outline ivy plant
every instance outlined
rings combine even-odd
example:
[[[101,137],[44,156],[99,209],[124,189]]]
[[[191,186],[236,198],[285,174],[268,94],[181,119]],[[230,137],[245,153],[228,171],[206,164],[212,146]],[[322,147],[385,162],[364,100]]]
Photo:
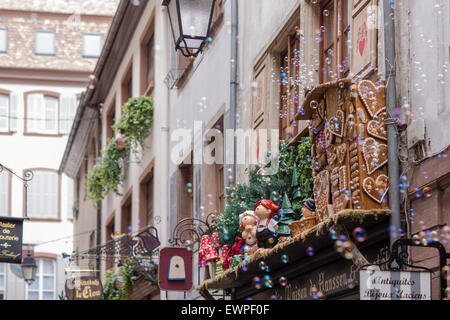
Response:
[[[133,288],[134,283],[133,278],[137,276],[137,272],[135,267],[136,263],[134,259],[128,258],[120,268],[118,273],[116,273],[114,268],[107,270],[105,274],[103,288],[103,300],[128,300]],[[116,288],[116,280],[120,280],[120,284]]]
[[[119,120],[113,127],[114,130],[127,137],[130,141],[135,149],[139,146],[143,148],[145,147],[144,142],[146,138],[150,135],[150,130],[153,124],[154,108],[153,100],[148,97],[144,96],[142,97],[129,99],[122,107],[123,113]]]
[[[120,141],[119,139],[111,139],[106,148],[102,153],[102,157],[101,159],[88,174],[87,181],[87,191],[88,189],[87,197],[99,203],[111,190],[120,196],[119,187],[124,178],[122,173],[123,165],[123,161],[129,156],[130,148],[130,143],[128,140],[124,141]]]

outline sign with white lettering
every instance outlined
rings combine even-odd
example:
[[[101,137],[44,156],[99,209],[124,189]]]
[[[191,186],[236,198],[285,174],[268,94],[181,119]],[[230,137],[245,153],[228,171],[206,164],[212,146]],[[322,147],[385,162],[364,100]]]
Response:
[[[427,272],[386,271],[366,270],[360,270],[360,300],[431,300],[431,273]]]

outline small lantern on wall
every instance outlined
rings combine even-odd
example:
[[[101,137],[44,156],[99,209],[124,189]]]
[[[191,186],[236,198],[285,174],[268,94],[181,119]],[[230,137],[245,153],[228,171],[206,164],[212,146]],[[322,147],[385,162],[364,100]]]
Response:
[[[23,277],[29,286],[30,285],[36,280],[36,276],[37,266],[35,261],[30,252],[28,252],[26,257],[23,260],[21,267],[23,273]]]
[[[209,36],[216,0],[164,0],[162,5],[167,7],[168,14],[176,50],[180,50],[185,57],[194,58],[200,53],[201,53]]]

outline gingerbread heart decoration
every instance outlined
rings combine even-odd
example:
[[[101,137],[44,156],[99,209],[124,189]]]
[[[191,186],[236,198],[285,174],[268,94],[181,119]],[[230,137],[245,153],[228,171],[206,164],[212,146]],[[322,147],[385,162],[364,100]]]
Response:
[[[367,110],[372,118],[379,113],[380,109],[385,108],[386,103],[385,92],[386,87],[382,85],[377,87],[372,81],[367,80],[363,80],[358,83],[358,92]]]
[[[341,138],[343,137],[344,129],[345,114],[342,110],[338,110],[335,117],[334,117],[329,120],[329,128],[331,132],[332,133],[337,136]]]
[[[368,134],[374,137],[387,141],[387,132],[386,123],[387,115],[386,108],[383,108],[376,114],[373,120],[369,121],[367,128]]]
[[[388,162],[388,150],[386,144],[379,143],[372,138],[368,138],[364,140],[363,149],[363,155],[366,163],[367,169],[368,174],[370,175]]]
[[[382,203],[387,193],[388,189],[388,178],[386,175],[382,174],[383,175],[378,176],[376,180],[371,177],[366,177],[363,183],[363,188],[366,193],[374,200],[380,204]]]

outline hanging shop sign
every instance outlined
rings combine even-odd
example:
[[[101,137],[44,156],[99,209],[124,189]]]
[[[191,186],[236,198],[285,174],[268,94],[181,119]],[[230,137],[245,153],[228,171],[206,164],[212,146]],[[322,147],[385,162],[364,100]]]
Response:
[[[0,262],[6,263],[17,264],[22,264],[22,252],[23,230],[23,218],[7,217],[0,217]]]
[[[66,295],[68,300],[100,300],[102,297],[102,284],[100,280],[95,277],[80,277],[78,278],[70,279],[66,282],[65,289]]]
[[[192,251],[184,248],[164,248],[160,250],[158,283],[161,290],[172,291],[190,291],[193,287],[193,256]]]
[[[362,270],[360,272],[360,300],[431,300],[431,272],[418,272],[390,271]]]

